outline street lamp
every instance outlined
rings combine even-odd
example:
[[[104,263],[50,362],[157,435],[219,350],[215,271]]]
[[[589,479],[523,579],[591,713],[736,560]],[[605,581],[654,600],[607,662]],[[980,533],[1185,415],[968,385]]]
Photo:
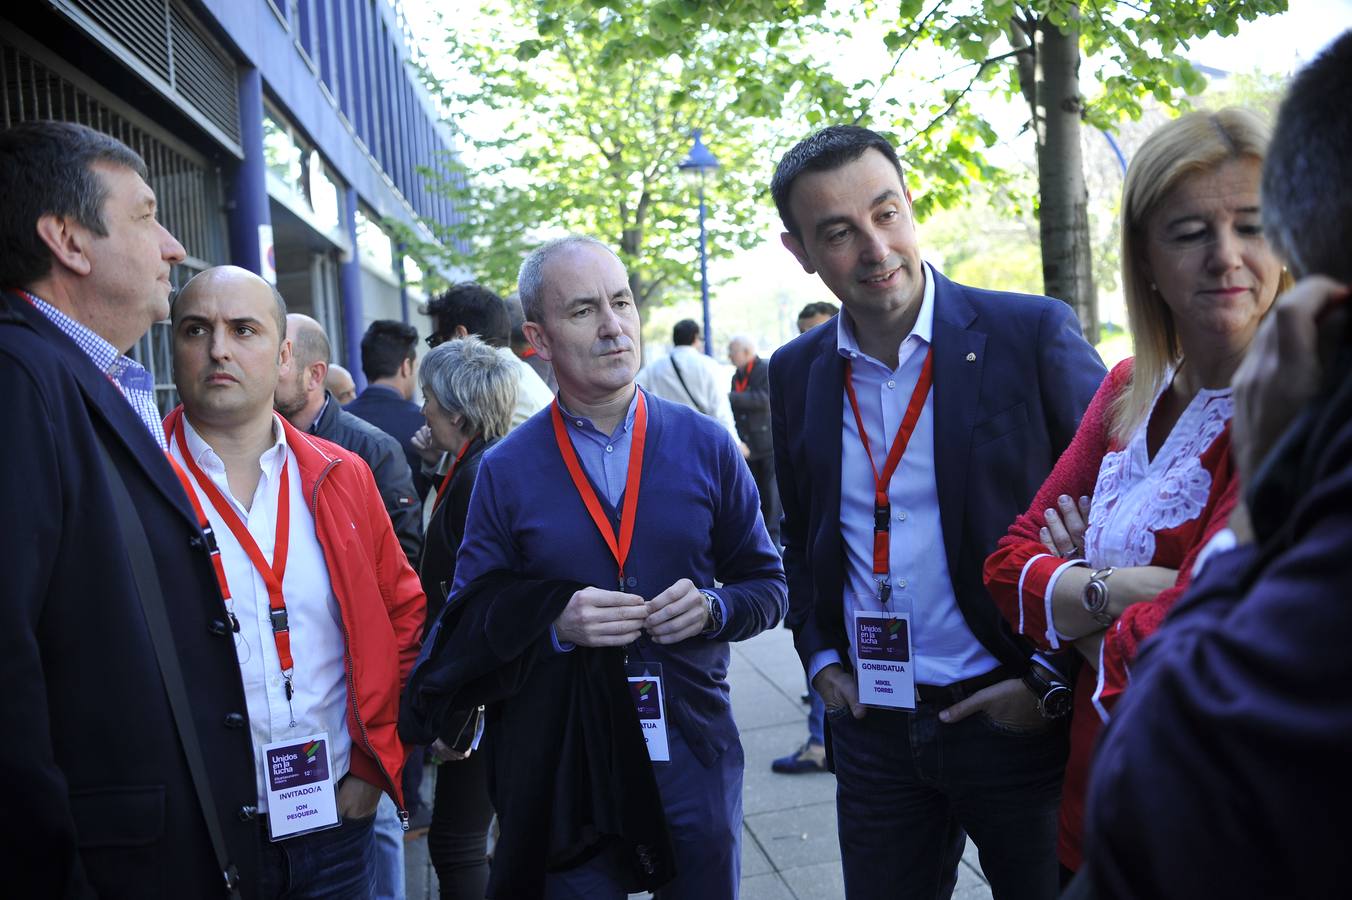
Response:
[[[719,166],[717,159],[701,140],[701,129],[695,129],[692,133],[694,142],[687,156],[677,167],[683,172],[698,178],[699,213],[699,245],[702,307],[703,315],[704,348],[706,355],[713,357],[713,339],[711,329],[707,266],[707,247],[706,238],[704,188],[705,173],[715,171]]]

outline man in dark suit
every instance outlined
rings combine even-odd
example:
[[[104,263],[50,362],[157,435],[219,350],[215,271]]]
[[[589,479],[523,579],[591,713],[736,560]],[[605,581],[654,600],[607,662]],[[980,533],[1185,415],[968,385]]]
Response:
[[[375,320],[368,328],[361,341],[362,369],[369,384],[355,400],[345,406],[344,411],[364,420],[397,440],[402,448],[413,479],[413,486],[420,503],[426,500],[431,484],[430,478],[422,472],[422,459],[412,441],[413,436],[427,423],[419,407],[412,400],[416,385],[416,358],[418,333],[412,326],[393,320]]]
[[[778,491],[775,484],[770,429],[770,404],[768,366],[757,354],[755,346],[749,338],[737,335],[729,342],[728,358],[736,368],[732,381],[729,399],[739,437],[749,451],[746,458],[760,495],[761,509],[767,531],[774,545],[779,546],[779,510]]]
[[[1067,305],[1054,300],[967,288],[949,281],[921,259],[910,198],[895,151],[882,136],[857,127],[832,127],[790,149],[777,167],[771,189],[786,230],[781,239],[808,273],[816,272],[844,305],[840,315],[778,350],[770,364],[773,442],[784,516],[782,534],[796,648],[828,710],[829,744],[838,783],[838,821],[846,890],[849,898],[944,897],[951,894],[966,832],[972,836],[997,897],[1046,898],[1057,893],[1056,814],[1065,750],[1064,724],[1043,717],[1039,701],[1049,676],[1011,636],[981,583],[981,564],[1014,517],[1022,512],[1070,439],[1105,371]]]
[[[256,824],[240,817],[255,801],[252,747],[235,643],[197,518],[166,456],[150,374],[124,354],[157,321],[168,317],[171,267],[184,259],[184,249],[158,222],[142,158],[112,138],[75,124],[39,122],[0,131],[0,243],[0,409],[8,434],[0,446],[0,675],[0,716],[8,725],[0,756],[6,783],[0,815],[9,826],[0,851],[7,892],[15,896],[225,896],[228,879],[247,895],[257,890]],[[136,577],[129,557],[139,545],[159,583],[169,637],[152,635]],[[182,684],[184,718],[177,721],[166,695],[166,682]],[[162,677],[156,648],[177,660],[181,678]],[[200,747],[202,781],[195,784],[186,756],[191,745]],[[128,534],[119,525],[119,510],[145,534]],[[211,827],[222,835],[220,857],[213,849]]]

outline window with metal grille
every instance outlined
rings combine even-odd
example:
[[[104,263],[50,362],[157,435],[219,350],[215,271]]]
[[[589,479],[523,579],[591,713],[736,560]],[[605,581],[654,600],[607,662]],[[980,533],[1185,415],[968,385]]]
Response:
[[[114,42],[128,53],[127,63],[139,63],[147,80],[189,112],[204,119],[204,125],[214,131],[238,152],[240,132],[236,65],[229,55],[207,34],[180,0],[66,0],[57,7],[100,43]]]

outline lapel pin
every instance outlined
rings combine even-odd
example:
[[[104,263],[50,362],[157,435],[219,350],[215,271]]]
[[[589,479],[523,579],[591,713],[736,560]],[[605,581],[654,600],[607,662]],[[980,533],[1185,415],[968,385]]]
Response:
[[[975,362],[977,358],[975,352],[969,352],[966,357],[967,362]]]

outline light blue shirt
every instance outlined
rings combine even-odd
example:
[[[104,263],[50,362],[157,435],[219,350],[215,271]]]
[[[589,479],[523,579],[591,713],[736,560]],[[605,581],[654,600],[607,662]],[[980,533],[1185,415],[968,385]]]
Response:
[[[958,606],[947,564],[935,477],[933,388],[928,394],[914,432],[889,485],[891,611],[909,613],[916,683],[945,685],[992,671],[999,663],[972,634]],[[914,328],[900,343],[895,370],[860,351],[848,310],[838,315],[838,352],[851,362],[855,390],[877,471],[881,473],[892,443],[906,411],[932,341],[934,309],[934,276],[927,263],[922,302]],[[875,480],[847,394],[843,399],[840,523],[846,558],[843,596],[845,625],[849,634],[851,663],[857,663],[855,612],[881,610],[873,562]],[[809,670],[813,677],[825,665],[842,662],[834,649],[815,653]]]
[[[599,489],[611,506],[618,512],[626,484],[634,421],[639,389],[636,388],[625,417],[610,436],[601,432],[590,419],[572,413],[558,400],[567,430],[580,464],[595,488]],[[727,618],[726,600],[712,587],[703,587],[716,597],[726,624]],[[565,652],[572,649],[572,644],[559,641],[551,626],[551,637],[556,649]],[[645,472],[644,478],[663,477],[663,473]],[[618,536],[618,522],[612,522]],[[622,590],[630,590],[628,585]]]
[[[595,487],[600,490],[612,507],[618,507],[623,494],[628,472],[628,461],[638,393],[636,389],[624,419],[610,435],[603,434],[590,419],[571,413],[559,400],[559,405],[574,449],[584,471]]]
[[[155,400],[153,376],[136,361],[123,354],[109,342],[89,328],[31,293],[23,292],[37,310],[75,343],[121,392],[140,419],[144,422],[161,449],[167,451],[168,447],[162,424],[162,418]]]

